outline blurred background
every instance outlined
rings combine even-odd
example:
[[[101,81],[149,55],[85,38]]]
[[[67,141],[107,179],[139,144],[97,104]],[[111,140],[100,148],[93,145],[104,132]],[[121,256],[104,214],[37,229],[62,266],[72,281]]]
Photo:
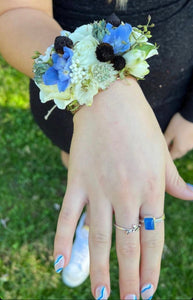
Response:
[[[0,56],[0,298],[7,299],[93,299],[90,290],[90,283],[89,279],[81,286],[73,289],[65,286],[62,282],[60,274],[56,274],[53,267],[53,244],[58,215],[66,188],[67,176],[67,171],[61,163],[60,152],[43,134],[35,123],[30,112],[28,91],[29,79],[11,67]],[[162,261],[162,267],[159,286],[153,299],[191,299],[193,295],[193,202],[182,201],[166,195],[165,203],[166,225],[166,237]],[[119,299],[118,270],[115,247],[115,238],[113,233],[111,256],[111,299]],[[185,181],[193,184],[193,150],[183,158],[174,162]]]

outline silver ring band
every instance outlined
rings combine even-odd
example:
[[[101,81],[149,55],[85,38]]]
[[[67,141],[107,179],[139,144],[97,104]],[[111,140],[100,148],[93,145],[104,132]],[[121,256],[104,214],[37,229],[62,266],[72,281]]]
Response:
[[[126,232],[127,235],[130,233],[138,231],[141,226],[141,224],[135,225],[135,224],[131,226],[133,227],[127,228],[117,225],[115,222],[114,226],[118,229]]]

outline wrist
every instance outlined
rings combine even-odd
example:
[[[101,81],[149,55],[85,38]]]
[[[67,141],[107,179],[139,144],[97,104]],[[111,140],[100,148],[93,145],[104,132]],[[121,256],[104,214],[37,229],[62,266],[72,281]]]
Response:
[[[78,120],[84,119],[91,116],[91,122],[94,116],[98,116],[102,118],[113,118],[117,115],[123,115],[126,111],[131,113],[136,110],[140,110],[141,102],[146,100],[137,81],[134,77],[130,76],[122,80],[118,80],[112,83],[106,90],[102,91],[95,95],[92,105],[90,106],[83,105],[75,114],[73,118],[74,123],[80,121]]]

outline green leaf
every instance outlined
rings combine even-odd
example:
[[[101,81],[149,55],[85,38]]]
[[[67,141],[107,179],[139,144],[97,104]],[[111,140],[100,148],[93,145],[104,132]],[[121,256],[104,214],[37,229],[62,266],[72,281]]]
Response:
[[[38,58],[41,54],[39,51],[35,51],[33,57],[32,55],[32,59],[34,59]]]
[[[144,43],[140,43],[136,45],[135,48],[136,49],[143,51],[146,53],[146,57],[148,55],[150,51],[157,48],[155,45]]]

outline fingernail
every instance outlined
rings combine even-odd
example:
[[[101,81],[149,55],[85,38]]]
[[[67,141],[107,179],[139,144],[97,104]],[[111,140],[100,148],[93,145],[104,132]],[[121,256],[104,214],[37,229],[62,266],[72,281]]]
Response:
[[[62,255],[58,255],[56,258],[54,265],[54,266],[56,273],[60,273],[62,270],[64,266],[64,256]]]
[[[108,296],[107,291],[105,286],[101,286],[97,288],[96,291],[95,296],[97,300],[109,299],[108,298]]]
[[[151,300],[153,296],[154,292],[154,288],[152,284],[146,284],[148,285],[144,285],[141,291],[141,295],[143,300]]]
[[[133,294],[128,294],[130,295],[126,295],[124,299],[125,300],[137,300],[137,296]]]
[[[189,183],[187,183],[188,187],[193,191],[193,185]]]

